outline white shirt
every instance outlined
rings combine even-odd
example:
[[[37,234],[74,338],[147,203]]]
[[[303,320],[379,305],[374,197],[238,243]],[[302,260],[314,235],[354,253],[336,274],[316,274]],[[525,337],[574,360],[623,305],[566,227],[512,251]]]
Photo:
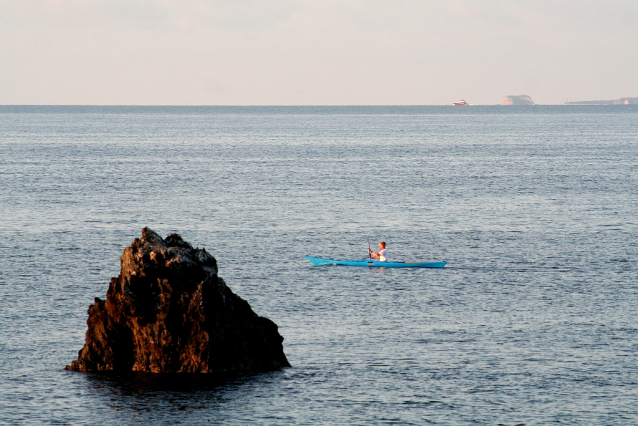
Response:
[[[389,261],[389,254],[387,249],[384,249],[379,252],[379,260],[382,261]]]

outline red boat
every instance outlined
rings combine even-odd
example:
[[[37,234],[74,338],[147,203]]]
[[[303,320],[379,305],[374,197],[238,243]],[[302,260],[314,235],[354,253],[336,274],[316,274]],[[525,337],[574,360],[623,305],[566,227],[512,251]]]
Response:
[[[458,102],[454,102],[453,104],[459,106],[465,106],[470,105],[464,100],[462,100]]]

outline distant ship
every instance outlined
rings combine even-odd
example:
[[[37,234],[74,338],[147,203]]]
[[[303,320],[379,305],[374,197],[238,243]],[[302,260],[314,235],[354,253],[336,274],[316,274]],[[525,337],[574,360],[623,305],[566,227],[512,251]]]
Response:
[[[465,106],[470,105],[464,100],[462,100],[458,102],[454,102],[453,104],[459,106]]]

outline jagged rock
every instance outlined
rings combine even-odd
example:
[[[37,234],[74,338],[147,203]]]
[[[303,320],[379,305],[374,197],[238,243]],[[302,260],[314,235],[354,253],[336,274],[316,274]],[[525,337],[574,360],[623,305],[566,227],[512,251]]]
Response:
[[[75,360],[66,369],[80,371],[130,371],[159,373],[176,372],[199,373],[220,373],[242,371],[265,371],[290,366],[283,351],[283,340],[275,323],[254,313],[248,303],[232,292],[218,275],[216,259],[203,249],[194,248],[177,234],[173,234],[164,239],[149,228],[143,228],[141,239],[136,239],[125,249],[121,258],[121,274],[111,280],[105,302],[97,297],[88,310],[86,343]]]
[[[503,105],[534,105],[534,103],[530,96],[524,95],[520,95],[516,96],[508,95],[510,96],[505,96],[503,101]]]

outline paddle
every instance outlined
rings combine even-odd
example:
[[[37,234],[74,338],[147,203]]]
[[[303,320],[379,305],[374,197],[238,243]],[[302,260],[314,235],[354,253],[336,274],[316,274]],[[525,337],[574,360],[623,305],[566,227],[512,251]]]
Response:
[[[368,239],[369,247],[369,259],[371,259],[371,249],[370,242]]]

